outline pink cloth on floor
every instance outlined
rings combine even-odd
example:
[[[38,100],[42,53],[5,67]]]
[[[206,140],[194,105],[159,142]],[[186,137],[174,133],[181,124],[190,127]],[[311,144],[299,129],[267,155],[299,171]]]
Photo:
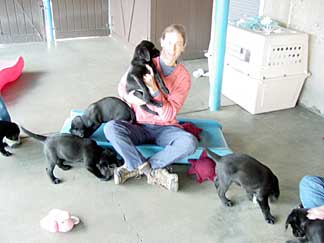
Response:
[[[199,159],[189,159],[188,161],[190,162],[191,166],[188,171],[188,174],[195,174],[196,176],[196,180],[199,184],[206,180],[213,181],[216,175],[216,173],[215,169],[216,165],[214,161],[210,158],[208,156],[206,151],[204,150],[201,154]]]

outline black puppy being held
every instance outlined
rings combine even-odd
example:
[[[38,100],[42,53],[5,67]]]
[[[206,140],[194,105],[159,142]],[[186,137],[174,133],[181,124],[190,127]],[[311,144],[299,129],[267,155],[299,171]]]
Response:
[[[6,121],[0,120],[0,152],[5,156],[9,156],[13,154],[11,153],[4,148],[8,146],[3,140],[6,136],[6,138],[14,141],[18,141],[19,139],[20,130],[17,124],[13,122]]]
[[[211,157],[216,163],[216,167],[217,171],[214,183],[220,199],[225,206],[232,206],[233,204],[225,195],[230,186],[233,182],[245,189],[250,200],[255,196],[267,223],[274,224],[275,219],[271,214],[268,199],[277,200],[280,194],[278,178],[274,175],[270,169],[255,159],[246,154],[236,153],[229,154],[221,157],[207,148],[205,149]]]
[[[87,138],[91,136],[98,128],[102,123],[107,122],[111,120],[123,120],[133,122],[135,122],[136,119],[134,111],[129,107],[127,103],[120,99],[116,97],[105,97],[96,102],[89,105],[82,116],[78,116],[74,117],[71,123],[70,133],[78,136]]]
[[[31,137],[44,143],[44,153],[48,163],[46,171],[51,180],[55,185],[61,182],[60,178],[56,178],[53,172],[56,165],[63,170],[68,170],[73,167],[64,163],[83,163],[86,169],[98,178],[102,180],[109,180],[113,174],[109,167],[111,163],[115,163],[116,159],[113,153],[107,149],[105,150],[97,145],[95,141],[88,138],[81,138],[77,136],[69,134],[56,134],[48,137],[33,133],[22,127],[21,128],[24,132]]]
[[[296,208],[291,211],[287,218],[285,226],[287,230],[289,225],[291,226],[293,233],[294,237],[299,237],[301,238],[286,241],[286,243],[307,243],[305,242],[314,243],[323,243],[324,241],[324,220],[311,220],[307,218],[307,210],[309,209],[300,208]]]
[[[148,112],[157,116],[157,112],[153,111],[148,108],[146,104],[154,105],[154,106],[161,107],[162,103],[154,100],[150,92],[143,79],[143,76],[150,73],[146,66],[147,65],[151,66],[153,71],[155,80],[163,93],[169,94],[169,90],[168,90],[159,74],[156,70],[155,66],[152,59],[160,55],[160,51],[156,48],[152,42],[144,40],[137,45],[135,49],[133,58],[131,62],[131,67],[129,71],[127,76],[127,80],[126,89],[127,93],[134,91],[134,95],[147,103],[141,106],[141,108]]]

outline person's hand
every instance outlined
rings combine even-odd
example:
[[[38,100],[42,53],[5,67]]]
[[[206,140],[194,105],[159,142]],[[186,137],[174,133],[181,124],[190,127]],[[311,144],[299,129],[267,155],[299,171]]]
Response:
[[[154,92],[158,91],[158,86],[157,88],[156,82],[154,78],[154,75],[152,67],[148,65],[146,65],[146,68],[149,70],[150,74],[145,74],[143,78],[146,85],[149,89],[151,93],[156,93]]]
[[[319,206],[321,207],[312,208],[307,211],[307,217],[312,220],[318,219],[323,220],[324,218],[324,206]]]

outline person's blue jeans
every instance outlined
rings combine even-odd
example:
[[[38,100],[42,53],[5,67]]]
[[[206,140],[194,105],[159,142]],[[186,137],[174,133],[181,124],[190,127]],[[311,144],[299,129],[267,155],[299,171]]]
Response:
[[[315,176],[304,176],[300,182],[299,186],[300,194],[300,199],[304,208],[312,208],[322,206],[324,205],[324,179],[323,177]]]
[[[195,152],[198,143],[196,138],[191,134],[176,126],[164,126],[145,124],[137,125],[139,124],[134,124],[124,121],[117,121],[113,120],[108,122],[104,127],[104,132],[105,136],[110,142],[114,148],[124,160],[126,167],[130,172],[146,161],[150,163],[152,169],[163,168]],[[158,152],[149,158],[144,158],[142,154],[137,150],[136,145],[145,144],[156,144],[165,148],[163,150]]]
[[[11,121],[11,119],[9,113],[3,100],[1,96],[0,97],[0,120],[7,121]]]

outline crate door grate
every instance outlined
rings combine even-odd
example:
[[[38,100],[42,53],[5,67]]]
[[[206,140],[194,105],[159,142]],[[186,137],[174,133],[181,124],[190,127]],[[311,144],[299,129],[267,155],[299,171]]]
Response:
[[[297,44],[295,45],[284,45],[276,46],[272,47],[271,53],[268,60],[268,66],[279,66],[296,65],[300,64],[302,62],[303,54],[303,49],[302,45]]]

